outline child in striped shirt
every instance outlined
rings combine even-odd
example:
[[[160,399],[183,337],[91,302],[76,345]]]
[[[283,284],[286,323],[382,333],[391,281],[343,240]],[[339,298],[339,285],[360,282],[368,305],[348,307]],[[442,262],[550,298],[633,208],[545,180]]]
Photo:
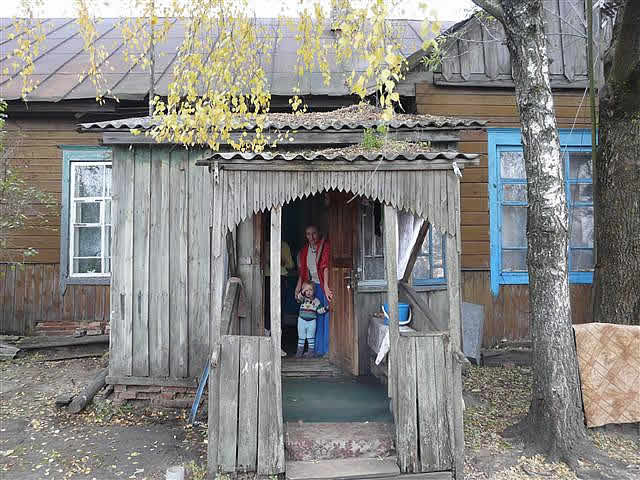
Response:
[[[327,309],[314,294],[314,285],[309,282],[304,282],[300,292],[296,298],[299,303],[301,303],[299,312],[298,323],[298,341],[296,354],[296,358],[302,358],[306,339],[308,343],[308,349],[304,357],[309,358],[313,357],[315,352],[315,342],[316,322],[317,316],[326,313]]]

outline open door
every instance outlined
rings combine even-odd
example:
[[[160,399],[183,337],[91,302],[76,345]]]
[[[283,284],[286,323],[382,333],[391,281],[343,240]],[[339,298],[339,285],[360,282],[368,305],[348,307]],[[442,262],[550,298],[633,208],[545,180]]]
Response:
[[[328,237],[331,243],[331,268],[329,274],[329,285],[334,293],[334,299],[331,305],[330,320],[330,336],[329,359],[340,367],[346,372],[354,375],[358,375],[358,342],[354,311],[354,294],[351,281],[354,265],[354,250],[356,245],[358,202],[354,200],[349,202],[353,197],[352,193],[338,192],[328,192]]]

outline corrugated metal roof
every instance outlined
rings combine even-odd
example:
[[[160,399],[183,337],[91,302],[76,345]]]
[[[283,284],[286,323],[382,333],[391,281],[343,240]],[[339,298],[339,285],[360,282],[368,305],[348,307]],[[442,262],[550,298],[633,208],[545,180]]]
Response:
[[[470,154],[455,152],[414,152],[386,153],[382,151],[374,151],[370,153],[361,153],[355,154],[343,153],[336,149],[330,153],[321,151],[315,152],[308,151],[304,152],[281,152],[275,153],[263,152],[259,153],[241,152],[218,152],[196,163],[200,165],[205,165],[217,161],[243,160],[248,161],[259,160],[274,161],[278,160],[291,161],[324,161],[333,162],[340,161],[353,162],[360,161],[373,162],[382,160],[387,161],[414,161],[423,160],[472,161],[479,158],[479,154]]]
[[[311,130],[359,130],[377,127],[383,125],[380,115],[381,111],[370,105],[355,105],[328,112],[319,112],[300,114],[294,114],[272,113],[267,115],[267,120],[265,127],[271,129]],[[392,129],[443,129],[480,128],[486,125],[486,121],[429,115],[407,114],[399,114],[387,125]],[[99,122],[82,123],[78,128],[82,131],[98,131],[129,130],[133,129],[146,130],[154,126],[157,121],[152,117],[147,116]],[[242,128],[249,131],[257,127],[254,123]]]
[[[96,97],[95,87],[84,73],[87,67],[87,57],[77,23],[73,19],[57,18],[41,19],[46,36],[40,47],[40,53],[34,60],[35,72],[29,77],[39,85],[27,96],[30,101],[56,101],[76,99],[90,99]],[[291,95],[297,86],[301,95],[318,95],[341,96],[350,94],[344,82],[344,73],[361,72],[366,69],[366,63],[360,59],[345,65],[336,61],[335,54],[329,53],[328,57],[332,78],[328,87],[323,82],[323,74],[317,69],[304,75],[299,83],[295,71],[298,42],[295,37],[296,32],[289,28],[279,28],[278,19],[264,18],[255,21],[267,33],[261,37],[271,45],[270,62],[263,62],[272,95]],[[105,90],[113,92],[109,96],[125,100],[142,100],[147,96],[149,84],[147,72],[139,66],[133,67],[123,60],[124,45],[118,24],[120,19],[100,19],[97,25],[98,36],[95,45],[104,47],[107,54],[108,67],[104,69]],[[166,96],[172,73],[172,67],[184,35],[186,21],[173,18],[165,43],[155,46],[155,93]],[[15,30],[11,19],[0,19],[0,73],[7,67],[10,73],[0,75],[0,96],[7,100],[20,99],[22,82],[19,72],[14,72],[13,60],[7,57],[16,46],[18,39],[9,39],[9,33]],[[420,48],[424,39],[419,33],[421,22],[416,20],[389,20],[390,31],[401,46],[401,52],[408,57]],[[336,33],[326,27],[321,40],[329,45],[336,43]],[[451,23],[445,22],[445,28]]]

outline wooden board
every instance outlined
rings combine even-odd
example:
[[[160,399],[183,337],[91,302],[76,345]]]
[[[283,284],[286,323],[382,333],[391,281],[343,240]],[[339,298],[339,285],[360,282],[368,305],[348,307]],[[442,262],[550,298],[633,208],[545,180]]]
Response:
[[[218,457],[219,470],[223,472],[236,472],[236,467],[238,432],[238,410],[240,343],[238,336],[222,336],[219,367],[219,413],[218,424],[219,428]]]
[[[255,471],[257,467],[258,421],[258,395],[260,354],[259,347],[259,337],[242,336],[240,340],[240,346],[239,389],[238,394],[239,398],[237,470],[242,471]]]
[[[257,474],[262,475],[271,475],[279,473],[278,459],[280,448],[284,448],[280,443],[278,421],[278,412],[276,388],[274,372],[273,367],[273,350],[271,338],[265,337],[260,339],[259,385],[258,430]]]
[[[393,357],[397,362],[398,373],[402,372],[397,378],[397,394],[393,399],[394,408],[396,412],[396,446],[400,470],[404,473],[412,473],[421,471],[418,449],[418,433],[416,369],[416,343],[414,337],[399,337],[397,345],[397,354]]]

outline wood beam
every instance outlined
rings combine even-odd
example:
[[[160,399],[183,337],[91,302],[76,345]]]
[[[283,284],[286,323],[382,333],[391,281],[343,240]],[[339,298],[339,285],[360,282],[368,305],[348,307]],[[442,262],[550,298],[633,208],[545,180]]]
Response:
[[[397,234],[398,228],[397,211],[394,207],[385,204],[383,221],[384,229],[384,239],[385,261],[387,285],[387,302],[389,306],[389,333],[390,337],[389,366],[389,377],[388,385],[390,397],[392,398],[394,419],[397,418],[398,405],[397,392],[397,351],[399,334],[398,309],[398,289],[397,266]]]
[[[273,377],[275,384],[278,432],[277,446],[278,452],[276,466],[278,472],[284,471],[284,438],[282,412],[281,362],[281,290],[280,285],[281,279],[280,273],[282,234],[282,209],[279,205],[271,210],[270,250],[270,282],[271,334],[273,361]]]
[[[416,261],[422,247],[422,245],[428,233],[430,224],[428,221],[423,221],[414,244],[413,244],[411,252],[402,278],[402,282],[409,283],[409,280]]]

